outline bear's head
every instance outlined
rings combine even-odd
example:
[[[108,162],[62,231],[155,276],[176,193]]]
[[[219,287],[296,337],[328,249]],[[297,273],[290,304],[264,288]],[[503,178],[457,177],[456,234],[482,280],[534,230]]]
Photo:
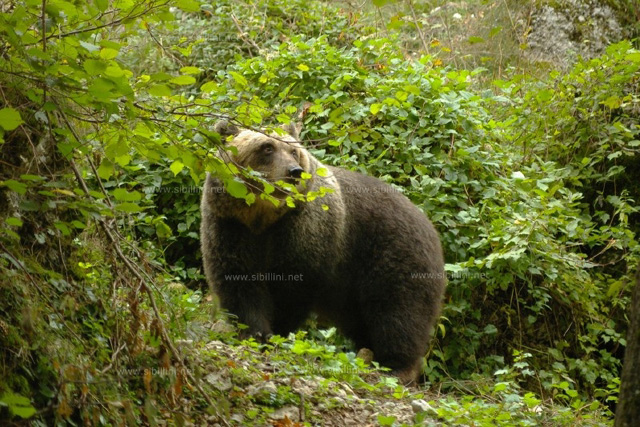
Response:
[[[256,193],[262,192],[264,187],[260,183],[259,177],[276,186],[273,196],[280,199],[288,193],[287,186],[292,185],[301,193],[306,192],[306,184],[303,179],[303,173],[311,174],[315,172],[317,162],[298,141],[298,129],[293,125],[284,129],[289,133],[280,136],[276,133],[267,134],[251,130],[241,129],[225,120],[215,124],[215,131],[219,133],[226,142],[225,147],[234,147],[234,150],[224,150],[223,158],[239,167],[253,172],[248,173],[256,175],[258,179],[248,179],[245,174],[244,179],[249,191]]]

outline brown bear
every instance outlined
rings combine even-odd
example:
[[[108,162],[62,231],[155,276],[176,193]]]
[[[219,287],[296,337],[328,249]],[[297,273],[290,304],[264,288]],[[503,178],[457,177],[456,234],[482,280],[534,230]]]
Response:
[[[422,358],[426,353],[434,324],[439,315],[445,286],[444,260],[438,234],[423,212],[393,187],[375,178],[321,163],[299,143],[295,127],[286,137],[242,129],[221,121],[214,129],[224,137],[233,137],[226,145],[236,148],[222,153],[226,162],[251,170],[256,178],[243,178],[249,190],[258,196],[253,204],[227,194],[220,179],[207,175],[202,200],[201,245],[205,274],[212,289],[219,297],[222,306],[242,323],[248,325],[248,334],[265,339],[272,334],[285,335],[299,327],[312,311],[333,323],[360,348],[372,349],[375,359],[406,383],[414,381],[420,371]],[[312,201],[295,203],[295,208],[283,202],[287,195],[286,184],[271,193],[277,204],[259,197],[265,183],[287,182],[306,195],[327,187],[331,192]]]

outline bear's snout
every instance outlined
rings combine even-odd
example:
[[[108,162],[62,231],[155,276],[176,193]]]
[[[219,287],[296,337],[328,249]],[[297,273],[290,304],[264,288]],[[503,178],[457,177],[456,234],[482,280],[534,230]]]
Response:
[[[298,165],[296,165],[288,168],[288,173],[289,177],[296,178],[301,178],[302,174],[305,170]]]

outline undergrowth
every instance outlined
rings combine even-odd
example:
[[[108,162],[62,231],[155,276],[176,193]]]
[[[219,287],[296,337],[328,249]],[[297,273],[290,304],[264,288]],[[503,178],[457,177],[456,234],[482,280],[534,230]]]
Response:
[[[579,61],[570,71],[524,70],[517,52],[472,59],[441,40],[420,40],[412,15],[398,23],[372,5],[365,13],[323,2],[277,1],[204,3],[199,1],[89,2],[79,4],[54,0],[43,3],[14,1],[0,7],[0,273],[0,419],[7,423],[60,424],[219,423],[223,425],[262,424],[285,420],[312,425],[336,421],[354,404],[379,425],[444,423],[462,425],[608,425],[618,392],[632,266],[638,265],[638,162],[640,101],[638,81],[640,53],[630,41],[614,44],[601,57]],[[252,198],[215,155],[221,139],[211,128],[222,117],[251,128],[288,123],[305,107],[303,141],[322,161],[377,176],[403,192],[433,220],[441,235],[447,261],[448,287],[444,311],[423,367],[423,384],[418,389],[404,389],[378,365],[367,365],[335,330],[315,327],[265,344],[238,341],[203,281],[198,251],[199,189],[206,170],[218,175],[235,197]],[[515,44],[504,29],[484,36]],[[390,18],[384,31],[377,25]]]

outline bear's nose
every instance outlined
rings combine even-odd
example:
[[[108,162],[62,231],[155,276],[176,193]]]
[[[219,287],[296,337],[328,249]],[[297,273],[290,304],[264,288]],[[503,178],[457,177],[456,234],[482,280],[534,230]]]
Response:
[[[305,171],[300,166],[296,165],[297,166],[293,166],[288,169],[289,176],[295,178],[300,178],[302,174]]]

